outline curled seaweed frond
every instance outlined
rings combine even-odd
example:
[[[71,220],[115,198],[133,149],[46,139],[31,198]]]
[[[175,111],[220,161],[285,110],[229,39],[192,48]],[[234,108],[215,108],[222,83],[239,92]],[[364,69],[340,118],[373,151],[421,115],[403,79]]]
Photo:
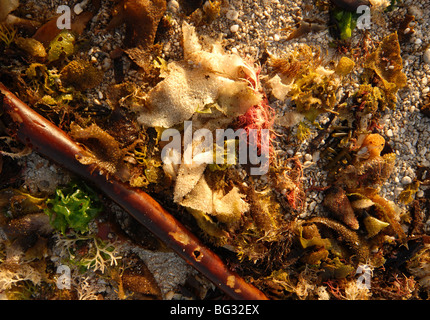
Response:
[[[320,217],[316,217],[305,221],[305,223],[313,223],[322,224],[326,226],[334,231],[340,236],[342,240],[352,251],[356,256],[359,261],[366,261],[369,255],[369,248],[367,244],[360,237],[355,231],[351,230],[345,226],[343,224],[327,218]]]
[[[96,164],[101,171],[113,175],[117,174],[121,169],[125,169],[122,164],[124,153],[121,149],[119,144],[112,136],[95,124],[90,125],[86,128],[82,128],[77,123],[71,123],[71,136],[78,142],[84,145],[92,154],[91,156],[84,156],[80,157],[79,161],[84,164]]]
[[[383,94],[381,108],[383,110],[387,107],[394,108],[397,101],[397,91],[406,86],[407,77],[402,71],[403,65],[400,53],[400,47],[397,33],[393,33],[383,39],[380,45],[373,53],[369,55],[365,63],[365,67],[373,71],[376,76],[377,82],[376,80],[377,85],[381,90]]]
[[[406,205],[411,203],[414,199],[415,192],[416,193],[417,193],[420,186],[420,182],[419,181],[415,181],[405,187],[404,190],[401,191],[398,198],[401,203],[406,204]]]

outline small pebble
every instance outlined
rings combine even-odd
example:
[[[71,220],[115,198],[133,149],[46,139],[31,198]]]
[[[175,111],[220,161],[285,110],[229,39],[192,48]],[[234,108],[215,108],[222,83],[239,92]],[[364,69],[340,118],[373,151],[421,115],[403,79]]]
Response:
[[[393,136],[393,132],[392,129],[388,129],[386,132],[386,134],[388,137],[392,137]]]
[[[239,15],[239,13],[235,10],[229,10],[226,14],[226,18],[233,21],[238,19]]]
[[[429,48],[424,52],[423,57],[423,59],[425,63],[430,64],[430,48]]]
[[[406,185],[412,183],[412,181],[411,177],[407,176],[404,176],[401,181],[402,183],[402,184]]]
[[[397,198],[403,190],[404,189],[400,187],[396,187],[394,190],[394,194]]]
[[[75,5],[73,11],[74,9],[74,13],[77,15],[81,14],[83,11],[83,9],[80,3],[79,3]]]
[[[314,211],[315,207],[316,207],[317,203],[316,201],[313,201],[309,204],[308,209],[310,212]]]
[[[175,0],[171,0],[168,5],[168,7],[169,7],[171,11],[176,12],[179,8],[179,3]]]
[[[232,33],[236,33],[239,29],[239,25],[235,24],[230,27],[230,30]]]

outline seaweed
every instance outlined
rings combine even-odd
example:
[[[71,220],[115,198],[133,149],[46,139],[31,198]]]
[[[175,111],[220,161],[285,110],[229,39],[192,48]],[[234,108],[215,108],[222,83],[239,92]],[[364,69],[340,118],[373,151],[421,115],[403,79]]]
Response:
[[[352,33],[355,28],[357,24],[357,20],[359,16],[357,13],[345,10],[339,8],[335,8],[330,12],[336,24],[338,33],[341,40],[345,40],[351,37]]]
[[[46,58],[47,57],[47,53],[43,44],[36,40],[37,39],[29,38],[17,37],[14,41],[17,46],[31,56],[42,60]]]
[[[9,219],[14,218],[18,218],[30,214],[39,212],[43,208],[43,204],[46,200],[46,196],[41,194],[42,195],[30,194],[28,191],[14,188],[8,188],[0,190],[0,209],[2,214]],[[0,221],[3,219],[0,217]]]
[[[271,65],[276,75],[269,80],[269,83],[272,87],[272,93],[277,98],[283,100],[288,97],[292,100],[298,112],[303,114],[310,122],[314,122],[318,115],[325,112],[329,112],[338,114],[335,109],[338,105],[338,100],[337,92],[341,85],[341,80],[351,72],[355,64],[351,59],[344,57],[339,60],[334,70],[330,69],[326,66],[319,50],[303,44],[299,49],[283,58],[271,57]]]
[[[64,86],[72,86],[77,90],[81,91],[94,88],[98,86],[101,82],[103,78],[103,72],[94,67],[91,63],[81,60],[74,60],[69,63],[61,70],[60,74],[60,78]]]
[[[76,230],[77,232],[84,233],[89,230],[88,224],[101,212],[102,206],[97,194],[92,189],[82,182],[81,183],[71,182],[69,185],[63,188],[57,188],[54,198],[50,198],[46,202],[47,207],[44,212],[50,217],[50,221],[53,227],[58,230],[64,235],[70,229]]]
[[[62,57],[67,57],[71,55],[75,52],[75,47],[76,37],[73,32],[68,30],[64,30],[59,34],[50,42],[49,46],[47,59],[50,62],[60,59]]]
[[[16,37],[17,31],[14,27],[7,26],[6,24],[2,23],[0,23],[0,41],[4,43],[6,47],[10,47],[10,46],[14,41]]]
[[[309,125],[303,121],[300,121],[297,127],[297,134],[296,134],[299,141],[302,142],[306,141],[310,136],[311,134],[311,129]]]
[[[398,197],[399,202],[400,202],[406,205],[410,204],[414,199],[415,192],[416,193],[417,193],[420,186],[420,182],[419,181],[415,181],[410,184],[407,185],[400,193]]]
[[[122,149],[121,144],[117,141],[109,134],[93,122],[89,127],[84,128],[73,122],[70,126],[70,134],[76,141],[84,145],[90,153],[89,155],[82,155],[78,160],[83,164],[89,165],[94,164],[99,171],[116,177],[126,181],[130,176],[129,170],[124,162],[124,158],[126,151]]]
[[[407,238],[405,233],[400,223],[400,219],[399,208],[392,202],[387,200],[378,194],[376,190],[371,188],[362,188],[354,191],[354,193],[360,196],[368,199],[372,201],[377,209],[380,213],[384,221],[390,224],[390,226],[397,236],[401,244],[407,246]]]
[[[319,217],[315,217],[305,221],[305,223],[315,223],[324,225],[332,230],[336,232],[341,239],[343,243],[347,245],[356,257],[359,262],[365,262],[368,258],[370,253],[368,244],[354,231],[345,226],[341,223],[327,218]]]
[[[144,48],[151,46],[154,42],[158,25],[166,10],[166,0],[146,1],[137,1],[121,0],[114,8],[113,13],[113,17],[108,26],[108,29],[114,29],[122,24],[126,25],[125,39],[124,42],[127,47],[137,47],[141,46]]]
[[[398,90],[406,86],[407,79],[405,74],[402,71],[403,65],[400,53],[400,47],[397,33],[395,32],[385,37],[377,49],[367,57],[364,66],[373,71],[378,80],[377,85],[384,94],[380,106],[383,111],[387,107],[394,108],[397,101],[397,97],[396,95]]]

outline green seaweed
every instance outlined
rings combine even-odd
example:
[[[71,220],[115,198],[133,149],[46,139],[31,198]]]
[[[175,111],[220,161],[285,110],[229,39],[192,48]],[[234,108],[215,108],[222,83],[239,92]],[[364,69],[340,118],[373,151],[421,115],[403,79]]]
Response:
[[[332,14],[336,22],[340,36],[340,40],[345,40],[351,37],[352,33],[355,28],[357,24],[357,20],[359,16],[357,13],[355,13],[337,8],[335,8],[332,12]]]
[[[50,42],[49,46],[48,55],[47,57],[49,62],[57,60],[62,56],[67,57],[73,54],[75,50],[75,42],[76,38],[74,34],[69,30],[64,30]]]
[[[58,230],[64,235],[69,228],[73,229],[79,232],[84,233],[90,229],[88,225],[102,210],[102,206],[96,192],[89,187],[84,183],[71,182],[69,185],[64,188],[56,188],[55,197],[47,200],[46,203],[47,207],[44,211],[50,218],[51,225]]]

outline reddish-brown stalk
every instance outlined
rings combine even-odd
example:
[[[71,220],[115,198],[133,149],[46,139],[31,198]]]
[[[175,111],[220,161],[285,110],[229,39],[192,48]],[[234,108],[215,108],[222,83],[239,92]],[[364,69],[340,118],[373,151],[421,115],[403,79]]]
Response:
[[[33,110],[7,89],[4,85],[0,82],[0,104],[8,132],[14,138],[31,147],[37,152],[53,160],[67,169],[91,182],[98,188],[124,209],[168,246],[233,299],[250,300],[268,299],[265,295],[238,275],[227,268],[223,261],[149,195],[141,190],[131,187],[113,178],[109,179],[99,171],[95,165],[85,165],[79,162],[79,158],[87,155],[85,150],[77,144],[63,131]]]

